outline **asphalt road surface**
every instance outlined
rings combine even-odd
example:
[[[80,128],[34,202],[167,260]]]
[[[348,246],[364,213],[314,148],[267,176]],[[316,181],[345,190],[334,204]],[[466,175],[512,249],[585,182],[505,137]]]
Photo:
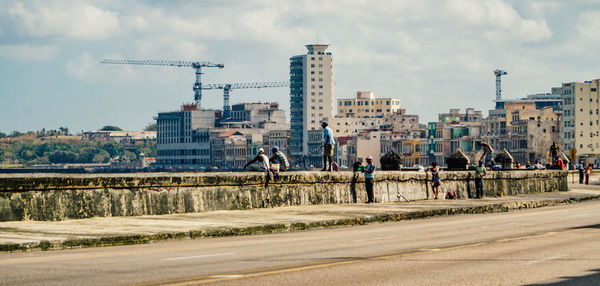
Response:
[[[201,284],[224,285],[536,285],[600,285],[600,200],[570,205],[498,214],[453,216],[351,227],[280,234],[162,242],[143,245],[37,252],[0,254],[0,285],[197,285]]]

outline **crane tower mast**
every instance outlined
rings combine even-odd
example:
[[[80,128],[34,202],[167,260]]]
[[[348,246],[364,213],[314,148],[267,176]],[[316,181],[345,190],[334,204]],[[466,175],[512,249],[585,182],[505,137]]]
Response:
[[[501,81],[501,76],[507,74],[507,72],[502,70],[497,69],[493,71],[496,78],[496,100],[501,100],[502,96]]]

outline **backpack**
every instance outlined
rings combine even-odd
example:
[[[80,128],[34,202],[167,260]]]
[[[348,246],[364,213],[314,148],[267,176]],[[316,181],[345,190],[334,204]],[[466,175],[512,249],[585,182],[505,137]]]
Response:
[[[458,199],[458,195],[455,190],[451,190],[449,191],[448,191],[445,198],[448,199]]]

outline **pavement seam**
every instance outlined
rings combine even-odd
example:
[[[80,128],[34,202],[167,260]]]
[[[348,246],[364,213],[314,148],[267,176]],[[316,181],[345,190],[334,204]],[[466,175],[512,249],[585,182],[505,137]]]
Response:
[[[194,230],[182,232],[178,232],[151,234],[140,234],[79,239],[70,239],[54,241],[47,241],[7,244],[0,244],[0,252],[28,251],[39,250],[43,251],[76,248],[111,246],[142,244],[165,240],[184,239],[190,239],[233,236],[266,234],[339,227],[346,226],[363,225],[371,223],[381,223],[395,221],[418,219],[443,216],[509,212],[524,209],[549,207],[600,199],[600,195],[588,195],[580,197],[572,197],[561,199],[550,199],[519,201],[512,201],[474,206],[444,208],[406,212],[394,212],[369,216],[363,216],[341,219],[337,219],[309,222],[299,222],[287,224],[267,224],[263,225],[237,228],[226,228],[211,230]]]

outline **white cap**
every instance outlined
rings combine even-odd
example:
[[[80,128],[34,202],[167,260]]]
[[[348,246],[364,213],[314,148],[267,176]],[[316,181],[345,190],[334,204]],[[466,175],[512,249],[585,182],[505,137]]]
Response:
[[[264,153],[264,149],[261,147],[262,148],[258,148],[258,153]]]
[[[373,157],[371,156],[369,156],[365,159],[368,160],[373,160]]]

